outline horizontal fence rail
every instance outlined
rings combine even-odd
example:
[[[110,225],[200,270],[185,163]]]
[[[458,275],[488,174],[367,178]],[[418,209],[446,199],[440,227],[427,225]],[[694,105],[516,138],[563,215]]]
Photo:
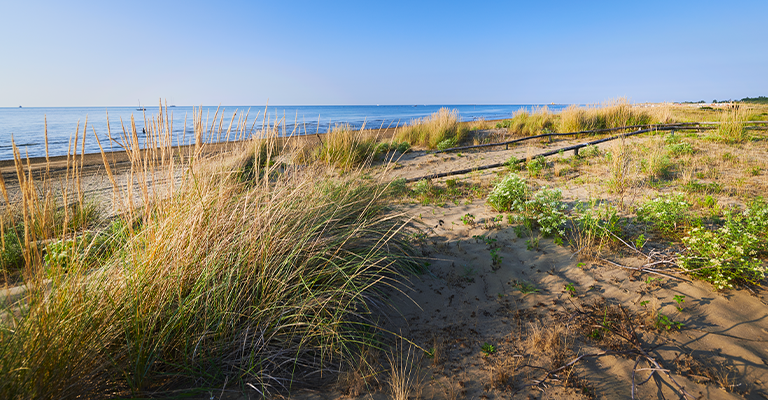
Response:
[[[688,123],[660,124],[655,124],[635,125],[584,131],[561,133],[554,132],[521,138],[508,141],[475,145],[455,147],[431,152],[433,154],[489,147],[506,146],[525,141],[541,138],[557,136],[575,136],[585,134],[603,133],[631,129],[641,128],[661,130],[682,129],[693,129],[708,130],[715,129],[721,122],[690,122]],[[743,123],[749,125],[754,124],[768,124],[768,121],[747,121]],[[749,129],[768,129],[768,127],[746,127]]]
[[[667,125],[663,126],[656,126],[649,128],[612,136],[601,139],[560,148],[535,155],[531,158],[546,157],[551,156],[563,152],[572,150],[576,156],[579,149],[618,139],[632,136],[654,131],[667,131],[680,129],[680,125]],[[508,162],[504,162],[487,165],[446,172],[429,174],[420,177],[408,178],[405,182],[410,183],[426,179],[435,179],[449,176],[466,174],[472,172],[502,167],[508,165]],[[521,159],[516,162],[521,163],[526,162],[526,159]]]

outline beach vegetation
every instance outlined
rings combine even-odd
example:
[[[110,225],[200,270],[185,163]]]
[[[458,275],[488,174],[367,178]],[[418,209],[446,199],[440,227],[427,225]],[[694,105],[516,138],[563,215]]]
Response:
[[[656,117],[649,111],[632,106],[624,97],[597,105],[583,106],[571,105],[561,112],[558,129],[559,132],[576,132],[620,127],[624,126],[645,125],[657,122],[666,123],[672,117],[657,113]]]
[[[516,111],[511,119],[502,120],[496,124],[496,128],[506,128],[511,134],[526,136],[532,136],[540,134],[546,131],[552,131],[556,128],[557,118],[556,114],[550,112],[548,108],[545,106],[540,108],[536,107],[530,112],[523,109]]]
[[[202,156],[199,147],[195,157],[166,157],[162,163],[151,153],[128,147],[134,172],[152,170],[138,180],[138,198],[127,188],[115,195],[134,204],[123,209],[105,226],[94,225],[84,196],[76,210],[68,207],[63,221],[38,218],[32,211],[45,208],[46,196],[29,195],[24,205],[21,237],[14,226],[3,229],[3,265],[18,263],[23,258],[25,292],[17,303],[3,301],[0,331],[0,398],[52,398],[161,395],[182,386],[219,387],[224,381],[266,395],[290,388],[293,381],[357,363],[364,349],[381,347],[381,336],[373,308],[387,304],[381,290],[420,268],[413,260],[401,217],[390,213],[388,203],[398,186],[351,171],[340,176],[322,165],[294,169],[272,161],[275,147],[248,141],[234,160]],[[375,142],[353,137],[345,130],[327,144],[320,158],[335,166],[349,167],[366,159]],[[155,177],[175,176],[172,187]],[[36,184],[27,180],[23,189],[31,193]],[[351,143],[349,152],[340,148]]]
[[[375,136],[364,130],[355,130],[348,124],[337,124],[325,136],[316,156],[319,160],[342,169],[348,169],[356,167],[367,161],[371,160],[375,153],[377,144]]]
[[[636,210],[637,215],[639,220],[648,223],[658,232],[664,237],[674,239],[679,239],[686,230],[701,224],[701,219],[692,213],[691,208],[691,204],[686,200],[686,196],[681,193],[673,193],[659,196],[641,203]]]
[[[414,119],[408,124],[400,128],[395,135],[396,140],[406,142],[412,145],[422,146],[431,149],[437,148],[438,144],[445,142],[447,140],[452,140],[454,145],[462,142],[467,136],[469,129],[465,124],[461,124],[459,118],[458,110],[451,110],[447,108],[441,108],[436,112],[429,116],[419,119]]]
[[[740,143],[749,140],[749,135],[744,123],[749,118],[746,110],[739,107],[734,107],[722,113],[720,117],[720,122],[713,135],[709,137],[713,140],[730,144]]]

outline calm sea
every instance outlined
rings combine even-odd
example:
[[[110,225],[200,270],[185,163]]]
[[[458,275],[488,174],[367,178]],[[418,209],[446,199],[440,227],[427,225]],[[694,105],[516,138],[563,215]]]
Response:
[[[140,137],[143,144],[142,130],[145,116],[148,121],[159,112],[158,107],[148,107],[144,113],[133,107],[25,107],[21,108],[0,108],[0,160],[12,159],[11,137],[13,137],[23,156],[36,157],[45,156],[44,125],[46,117],[50,156],[66,155],[70,139],[76,131],[79,121],[81,136],[84,122],[88,118],[88,130],[85,147],[86,153],[97,153],[99,149],[93,135],[94,129],[108,152],[121,149],[118,145],[107,140],[107,112],[109,112],[109,126],[115,139],[122,131],[121,120],[129,130],[131,115],[135,118]],[[544,105],[387,105],[383,106],[269,106],[266,112],[268,121],[285,118],[285,132],[305,134],[324,133],[336,123],[347,123],[358,129],[365,123],[366,128],[375,128],[402,125],[415,118],[419,118],[432,114],[442,107],[457,109],[462,120],[469,121],[483,118],[487,120],[509,118],[516,111],[523,109],[530,110]],[[179,144],[189,144],[192,139],[192,106],[168,107],[169,118],[173,121],[173,142]],[[227,129],[233,113],[237,112],[233,126],[233,130],[240,117],[250,110],[247,124],[249,131],[252,125],[259,129],[264,121],[265,106],[227,106],[220,108],[219,115],[224,114],[223,131]],[[218,107],[203,106],[203,120],[209,115],[209,125]],[[547,105],[551,112],[559,112],[568,105]],[[184,133],[185,118],[188,127]]]

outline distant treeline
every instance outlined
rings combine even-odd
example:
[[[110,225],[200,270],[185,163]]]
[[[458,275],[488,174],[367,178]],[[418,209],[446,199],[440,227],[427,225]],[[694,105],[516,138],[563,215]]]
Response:
[[[767,104],[768,104],[768,97],[764,96],[761,96],[753,98],[748,97],[741,99],[740,102],[750,103]]]
[[[732,99],[724,100],[712,100],[711,103],[729,103],[736,102],[749,103],[764,104],[768,104],[768,97],[764,96],[760,96],[754,98],[746,97],[739,100],[730,100]],[[681,103],[688,104],[701,104],[708,103],[703,100],[697,102],[687,101]]]

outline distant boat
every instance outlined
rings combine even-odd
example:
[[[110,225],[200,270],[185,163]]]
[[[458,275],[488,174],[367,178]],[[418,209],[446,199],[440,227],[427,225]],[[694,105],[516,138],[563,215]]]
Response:
[[[19,107],[20,108],[22,108],[21,104]]]
[[[139,103],[139,107],[135,110],[140,111],[146,111],[146,108],[142,107],[140,103],[140,100]]]
[[[169,105],[171,106],[167,106],[170,107],[176,107],[176,105]]]

